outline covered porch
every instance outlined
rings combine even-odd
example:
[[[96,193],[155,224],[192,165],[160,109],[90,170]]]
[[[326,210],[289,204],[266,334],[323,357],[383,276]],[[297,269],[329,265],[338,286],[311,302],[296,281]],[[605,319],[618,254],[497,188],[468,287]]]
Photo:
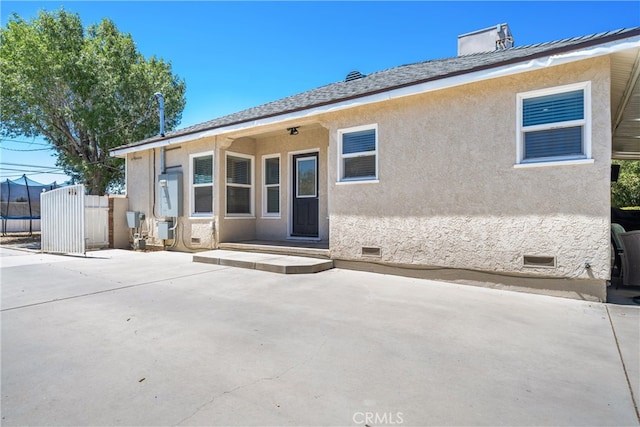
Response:
[[[292,252],[291,248],[328,258],[329,224],[327,187],[329,131],[318,123],[305,122],[301,124],[281,124],[277,127],[259,131],[251,130],[234,136],[221,148],[218,156],[220,167],[219,207],[218,248],[257,252],[266,251],[265,247],[271,248],[271,252]],[[326,250],[328,253],[315,253],[310,250]]]

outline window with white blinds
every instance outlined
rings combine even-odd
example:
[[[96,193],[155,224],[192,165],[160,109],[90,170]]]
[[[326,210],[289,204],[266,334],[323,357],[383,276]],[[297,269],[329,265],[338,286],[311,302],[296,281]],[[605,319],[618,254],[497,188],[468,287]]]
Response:
[[[518,163],[524,164],[529,163],[551,162],[587,159],[591,156],[590,135],[590,84],[588,82],[539,91],[529,92],[518,95]]]
[[[253,156],[231,153],[227,153],[226,158],[226,214],[229,216],[249,216],[253,215]]]
[[[369,181],[378,179],[378,154],[377,131],[377,125],[363,126],[339,130],[338,132],[339,150],[339,182]]]
[[[209,153],[201,153],[190,155],[190,166],[191,170],[190,177],[190,204],[191,216],[210,216],[213,212],[213,152]]]

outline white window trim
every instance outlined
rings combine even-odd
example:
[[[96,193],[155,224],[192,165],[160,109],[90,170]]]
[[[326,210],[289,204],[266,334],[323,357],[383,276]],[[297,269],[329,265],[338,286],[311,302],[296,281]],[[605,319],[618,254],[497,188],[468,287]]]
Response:
[[[376,124],[362,125],[348,128],[338,129],[337,133],[338,147],[337,157],[338,159],[338,165],[337,169],[338,173],[337,180],[337,184],[368,183],[378,183],[379,176],[378,135],[379,135],[377,122]],[[375,150],[369,152],[353,153],[344,155],[342,153],[343,134],[367,130],[371,130],[371,129],[375,130]],[[344,178],[343,161],[346,158],[350,158],[364,156],[370,156],[375,155],[375,166],[376,174],[374,177],[362,178]]]
[[[318,163],[318,156],[310,156],[308,157],[301,157],[296,159],[295,169],[296,189],[296,193],[295,198],[318,198],[318,176],[317,172],[319,172]],[[299,183],[298,178],[299,178],[298,174],[299,170],[298,164],[302,161],[311,160],[309,159],[313,159],[316,172],[316,176],[314,178],[314,193],[309,195],[300,195],[299,190]]]
[[[224,175],[225,183],[225,218],[230,219],[241,218],[245,219],[250,218],[255,218],[254,208],[255,202],[254,190],[255,178],[255,156],[239,153],[231,152],[227,151],[225,154],[225,171]],[[251,162],[250,168],[251,178],[251,182],[249,185],[245,184],[233,184],[227,183],[227,160],[229,156],[249,159]],[[227,186],[246,188],[250,188],[250,213],[246,214],[231,214],[227,212]]]
[[[262,217],[272,219],[281,219],[282,191],[282,163],[280,154],[272,154],[270,155],[263,155],[262,158]],[[266,184],[266,160],[276,158],[277,158],[279,162],[279,180],[278,184]],[[279,198],[280,205],[279,208],[278,213],[271,213],[267,212],[267,189],[278,186]]]
[[[513,165],[514,169],[539,168],[544,167],[561,166],[580,165],[593,164],[595,163],[594,159],[574,159],[570,160],[550,161],[530,162],[518,164]]]
[[[587,164],[594,163],[592,157],[592,150],[591,129],[592,125],[591,102],[591,81],[577,83],[538,90],[518,93],[516,97],[516,162],[514,167],[520,167],[557,166],[564,165]],[[584,91],[584,119],[540,125],[530,126],[523,130],[522,119],[523,110],[522,106],[525,99],[572,91],[581,89]],[[554,157],[526,161],[523,159],[524,153],[524,133],[533,131],[549,129],[556,129],[577,126],[583,126],[583,146],[584,154],[580,156]]]
[[[213,216],[215,199],[214,193],[215,177],[215,172],[214,151],[205,151],[207,152],[194,153],[189,155],[189,181],[190,217],[195,218],[200,218],[205,217],[209,218]],[[212,166],[212,183],[208,184],[194,184],[194,174],[193,163],[195,158],[201,157],[205,157],[207,156],[211,156]],[[211,212],[205,213],[195,213],[195,193],[194,189],[198,187],[206,187],[211,185],[212,191],[212,201]]]

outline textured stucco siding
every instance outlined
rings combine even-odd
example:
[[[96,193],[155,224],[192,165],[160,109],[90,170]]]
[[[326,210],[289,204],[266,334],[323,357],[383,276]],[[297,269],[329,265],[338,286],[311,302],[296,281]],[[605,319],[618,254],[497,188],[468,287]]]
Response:
[[[258,239],[263,240],[284,240],[289,236],[291,176],[291,153],[319,151],[319,238],[328,241],[329,229],[327,202],[327,156],[329,136],[327,130],[316,124],[311,126],[301,126],[299,134],[291,137],[285,129],[273,130],[250,137],[243,136],[210,138],[168,147],[165,152],[166,173],[182,173],[183,185],[182,193],[183,213],[179,218],[174,240],[165,241],[164,244],[185,250],[194,250],[215,248],[219,242],[233,242]],[[160,173],[160,163],[161,149],[150,150],[129,154],[127,158],[127,196],[129,200],[128,210],[143,212],[147,218],[140,229],[148,238],[149,244],[162,245],[162,241],[157,238],[157,223],[163,219],[158,216],[157,178]],[[253,156],[254,215],[247,217],[234,217],[226,214],[226,202],[225,163],[227,152]],[[190,170],[190,155],[214,152],[214,191],[213,214],[202,217],[191,215]],[[280,154],[281,182],[281,212],[279,218],[264,217],[262,207],[263,180],[262,163],[263,156]]]
[[[608,57],[579,62],[492,81],[476,83],[337,113],[327,119],[330,124],[330,237],[332,258],[460,268],[560,277],[608,279],[610,267],[609,241],[611,137]],[[558,86],[591,80],[593,164],[516,168],[516,93]],[[337,184],[337,129],[374,123],[378,125],[379,183]],[[523,266],[523,255],[556,257],[556,268],[532,268]],[[362,256],[362,246],[381,248],[380,257]],[[590,270],[584,268],[586,260],[593,266]]]
[[[285,240],[290,234],[291,189],[294,170],[291,164],[291,154],[317,151],[319,155],[319,238],[328,240],[329,227],[327,205],[327,160],[328,136],[327,130],[317,125],[299,127],[299,135],[291,136],[282,125],[280,130],[234,140],[227,148],[221,151],[222,173],[224,174],[225,153],[234,153],[254,156],[254,214],[251,218],[221,215],[220,242],[234,242],[246,240]],[[280,155],[280,215],[275,217],[264,215],[263,208],[263,156]],[[225,192],[224,181],[220,180],[218,191],[224,197]],[[224,212],[224,203],[221,199],[220,209]]]
[[[594,277],[602,278],[608,275],[608,258],[610,249],[607,242],[598,246],[591,246],[593,242],[601,238],[603,230],[608,230],[607,220],[595,221],[590,217],[563,215],[556,218],[541,218],[537,216],[488,216],[484,217],[456,216],[423,218],[419,217],[397,217],[371,218],[350,215],[338,217],[332,227],[332,256],[342,259],[401,264],[413,264],[501,272],[515,272],[523,274],[559,276],[570,278],[586,277],[584,264],[587,260],[593,265],[592,270]],[[523,259],[524,255],[533,256],[556,257],[557,268],[524,266]],[[362,246],[381,248],[380,257],[363,255],[361,250]],[[366,221],[366,231],[357,236],[348,230],[361,228]],[[568,228],[575,231],[575,235],[566,237]],[[566,236],[561,240],[555,236]],[[391,235],[402,237],[392,239]]]
[[[246,137],[234,140],[230,145],[220,149],[218,157],[219,168],[217,191],[219,197],[213,202],[218,204],[218,209],[220,220],[220,242],[235,242],[239,241],[252,240],[256,238],[255,229],[255,211],[256,207],[255,202],[256,185],[258,182],[255,175],[256,168],[255,161],[255,148],[256,144],[255,139]],[[235,154],[254,156],[253,169],[254,176],[252,177],[254,184],[253,192],[254,208],[254,215],[247,217],[235,217],[226,215],[226,156],[228,153],[232,155]]]
[[[153,152],[151,150],[140,152],[128,154],[126,163],[127,171],[126,193],[128,200],[128,211],[136,211],[144,213],[146,220],[141,226],[142,230],[148,232],[153,220],[152,209],[153,185],[155,181],[153,178]]]
[[[166,164],[168,171],[174,171],[183,173],[183,216],[178,219],[179,225],[176,235],[178,248],[192,250],[216,248],[217,242],[217,234],[219,229],[218,200],[219,195],[216,185],[219,175],[220,166],[219,162],[218,143],[216,138],[206,138],[193,143],[181,144],[179,149],[167,151]],[[213,151],[213,200],[212,215],[197,217],[192,215],[190,179],[191,170],[190,165],[191,155],[206,154],[211,154]]]
[[[290,234],[291,194],[295,171],[291,155],[295,153],[318,152],[318,169],[319,239],[328,240],[329,232],[329,226],[327,204],[328,197],[327,186],[327,156],[329,137],[327,129],[317,126],[300,126],[298,135],[290,135],[286,132],[279,132],[257,140],[256,149],[256,176],[258,180],[256,203],[257,209],[256,237],[261,240],[282,240]],[[270,217],[263,215],[262,207],[263,199],[263,157],[272,155],[280,155],[280,180],[281,210],[279,218]]]
[[[112,209],[111,215],[113,215],[110,225],[112,228],[110,231],[111,237],[110,242],[113,248],[123,249],[127,249],[131,247],[130,242],[130,234],[126,220],[126,212],[128,209],[128,201],[127,197],[114,195],[110,197],[110,209]]]
[[[159,216],[158,197],[158,176],[161,172],[160,158],[161,154],[161,149],[150,150],[129,154],[127,158],[127,196],[129,200],[128,210],[144,212],[146,218],[141,228],[141,232],[148,236],[148,244],[173,246],[182,249],[192,250],[214,248],[216,240],[216,232],[218,219],[216,213],[216,188],[214,184],[214,215],[203,217],[191,217],[189,177],[189,155],[194,154],[215,151],[217,143],[213,137],[195,142],[173,146],[169,146],[165,152],[165,163],[166,173],[181,173],[183,183],[182,192],[182,215],[177,219],[178,223],[175,232],[175,239],[164,242],[158,238],[157,223],[165,219]],[[214,181],[218,167],[216,154],[214,152]]]
[[[183,172],[183,215],[179,220],[176,244],[182,249],[213,248],[217,243],[256,239],[281,241],[290,235],[291,153],[319,150],[320,239],[330,241],[331,257],[337,260],[365,261],[404,265],[427,266],[562,278],[607,280],[610,273],[610,245],[609,241],[611,140],[610,73],[609,58],[603,57],[575,63],[339,111],[308,119],[303,123],[287,123],[242,134],[213,137],[182,144],[179,149],[167,151],[166,164],[172,172]],[[588,81],[591,85],[591,116],[592,164],[515,168],[517,93]],[[338,183],[338,129],[370,124],[377,124],[379,182],[351,184]],[[153,240],[157,233],[153,199],[159,166],[160,149],[129,154],[127,162],[129,209],[142,211],[148,216],[143,228]],[[231,218],[225,214],[225,152],[254,155],[254,215],[249,218]],[[214,213],[208,218],[190,218],[189,154],[214,151]],[[281,216],[265,218],[262,209],[262,156],[280,155],[281,177]],[[556,265],[550,267],[525,266],[523,256],[552,257]],[[380,256],[362,255],[362,247],[380,248]],[[300,135],[289,136],[285,128],[300,125]]]

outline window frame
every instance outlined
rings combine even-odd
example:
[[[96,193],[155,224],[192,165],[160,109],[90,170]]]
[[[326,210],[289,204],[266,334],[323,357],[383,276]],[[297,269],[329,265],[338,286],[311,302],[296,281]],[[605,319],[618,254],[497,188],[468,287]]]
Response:
[[[295,163],[294,167],[296,184],[295,183],[296,191],[295,198],[299,199],[308,198],[318,198],[318,170],[318,155],[311,155],[307,157],[300,157],[295,159]],[[303,161],[308,161],[313,159],[313,167],[316,172],[314,176],[313,189],[313,194],[300,194],[300,185],[299,164]]]
[[[591,85],[590,81],[576,83],[520,93],[516,94],[516,162],[514,167],[531,167],[594,163],[592,156],[592,142]],[[526,99],[536,98],[544,96],[569,92],[577,90],[583,90],[583,119],[564,121],[560,121],[538,125],[523,126],[523,104]],[[525,146],[525,134],[531,132],[577,127],[582,127],[582,155],[550,156],[524,160]]]
[[[189,155],[189,181],[190,217],[198,218],[207,217],[212,217],[214,213],[215,197],[214,193],[215,189],[214,185],[215,183],[215,155],[214,151],[207,151],[205,152],[193,153]],[[194,174],[195,173],[194,162],[196,158],[208,157],[211,156],[212,174],[211,183],[201,184],[194,184]],[[212,203],[210,212],[195,212],[195,188],[201,188],[203,187],[211,187],[212,195]]]
[[[282,182],[282,162],[280,153],[276,154],[264,155],[262,157],[262,217],[267,218],[273,218],[277,219],[281,218],[282,194],[282,190],[281,186]],[[267,170],[266,163],[268,159],[278,158],[279,176],[278,184],[267,184]],[[279,204],[277,213],[273,212],[268,212],[268,188],[272,188],[274,187],[278,187],[278,196]]]
[[[255,194],[254,190],[255,180],[255,156],[251,155],[227,151],[225,154],[225,171],[224,175],[225,185],[225,218],[255,218]],[[228,183],[227,170],[228,157],[234,157],[250,160],[250,184],[244,184]],[[228,192],[227,190],[229,186],[239,188],[250,188],[250,201],[250,213],[228,213]]]
[[[337,172],[338,170],[337,183],[340,184],[365,183],[379,183],[379,135],[377,122],[373,124],[370,124],[346,128],[338,129],[337,134],[338,143],[337,145],[338,151],[337,155],[338,163]],[[374,129],[375,133],[375,149],[371,151],[352,153],[345,155],[342,153],[343,149],[343,136],[346,134]],[[364,157],[367,156],[375,156],[375,176],[371,177],[362,177],[344,178],[344,160],[349,158]]]

